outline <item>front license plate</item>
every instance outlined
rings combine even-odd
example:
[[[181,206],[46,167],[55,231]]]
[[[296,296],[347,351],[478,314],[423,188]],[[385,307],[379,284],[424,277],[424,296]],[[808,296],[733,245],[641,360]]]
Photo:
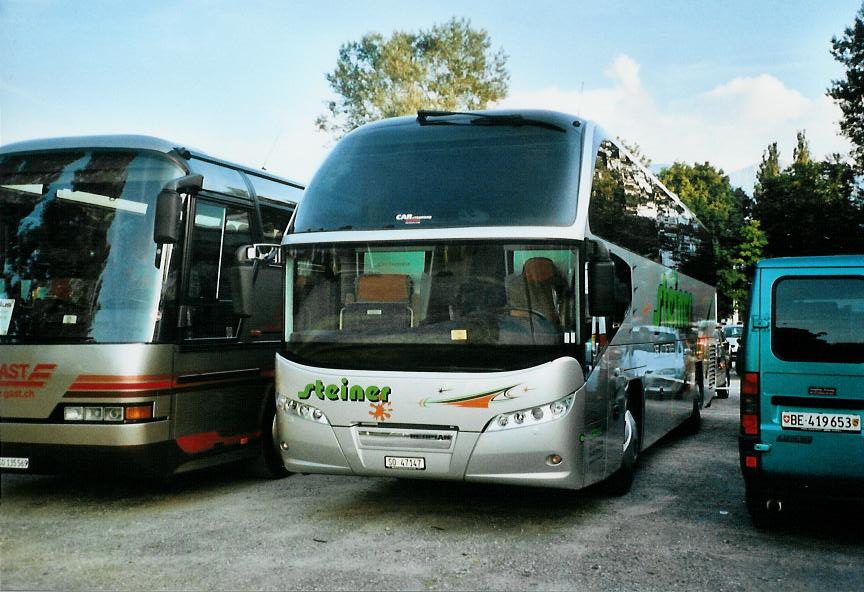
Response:
[[[425,458],[421,457],[401,457],[385,456],[385,468],[390,469],[417,470],[425,470]]]
[[[851,414],[834,414],[810,412],[800,412],[783,410],[781,414],[781,428],[814,431],[823,431],[860,433],[862,428],[860,416]]]
[[[0,457],[0,468],[7,469],[29,469],[29,458],[13,457]]]

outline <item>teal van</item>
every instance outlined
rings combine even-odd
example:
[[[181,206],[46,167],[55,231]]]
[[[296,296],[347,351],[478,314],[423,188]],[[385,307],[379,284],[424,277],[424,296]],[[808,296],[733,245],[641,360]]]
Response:
[[[789,501],[816,497],[827,499],[838,497],[864,501],[864,436],[861,429],[864,416],[864,255],[767,259],[757,264],[743,340],[739,449],[748,509],[755,526],[768,526]]]

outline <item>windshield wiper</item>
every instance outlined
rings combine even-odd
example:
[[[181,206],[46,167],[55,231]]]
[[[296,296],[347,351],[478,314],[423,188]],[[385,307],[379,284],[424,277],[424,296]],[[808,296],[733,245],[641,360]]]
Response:
[[[430,121],[430,118],[436,118],[454,116],[464,116],[473,117],[467,122],[471,125],[504,126],[511,126],[515,127],[524,126],[538,127],[566,133],[566,129],[556,124],[540,120],[529,118],[516,114],[492,114],[484,113],[438,110],[417,110],[417,122],[421,125],[465,125],[454,122],[444,121]]]

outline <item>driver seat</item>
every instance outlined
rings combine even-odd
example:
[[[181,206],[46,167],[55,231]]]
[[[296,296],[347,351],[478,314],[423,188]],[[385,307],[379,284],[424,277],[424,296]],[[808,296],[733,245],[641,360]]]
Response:
[[[534,257],[526,261],[520,274],[511,274],[506,281],[506,287],[508,304],[516,309],[510,313],[514,316],[527,316],[531,313],[517,309],[528,309],[536,311],[552,322],[559,323],[555,291],[560,284],[557,280],[557,272],[553,262],[545,257]]]

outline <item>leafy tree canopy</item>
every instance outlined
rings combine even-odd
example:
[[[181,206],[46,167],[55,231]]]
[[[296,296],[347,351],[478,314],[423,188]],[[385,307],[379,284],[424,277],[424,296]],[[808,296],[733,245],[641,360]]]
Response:
[[[827,93],[837,102],[844,114],[840,123],[843,133],[854,143],[853,156],[859,171],[864,171],[864,6],[856,15],[853,25],[845,29],[842,36],[832,38],[832,47],[831,52],[834,58],[846,68],[846,79],[832,81]]]
[[[338,137],[370,121],[415,113],[418,109],[467,110],[483,109],[491,102],[506,97],[510,75],[506,68],[507,57],[502,50],[492,51],[490,38],[485,30],[472,28],[468,20],[454,18],[446,23],[416,33],[395,31],[388,40],[378,33],[365,34],[360,41],[352,41],[341,46],[336,68],[325,76],[338,98],[328,103],[326,112],[315,119],[318,127]]]
[[[805,135],[800,131],[793,164],[774,175],[760,180],[755,192],[754,215],[760,222],[768,238],[767,256],[827,255],[850,253],[864,253],[864,203],[855,182],[855,171],[837,154],[823,161],[814,161],[810,158]]]

